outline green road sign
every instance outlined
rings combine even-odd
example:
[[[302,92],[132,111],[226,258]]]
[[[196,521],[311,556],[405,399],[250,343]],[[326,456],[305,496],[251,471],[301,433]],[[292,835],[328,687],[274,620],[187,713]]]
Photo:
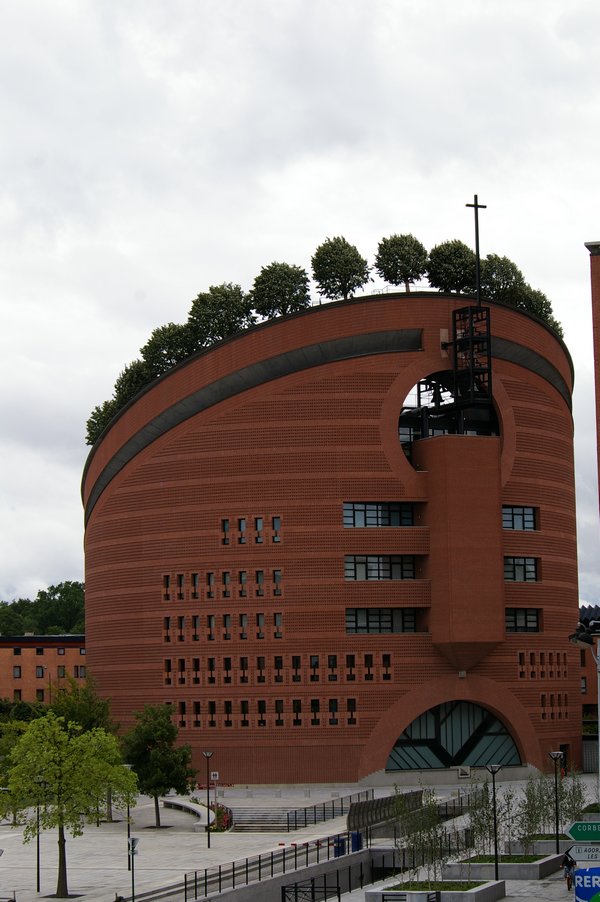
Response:
[[[600,821],[580,822],[572,823],[566,832],[576,841],[582,842],[600,842]]]

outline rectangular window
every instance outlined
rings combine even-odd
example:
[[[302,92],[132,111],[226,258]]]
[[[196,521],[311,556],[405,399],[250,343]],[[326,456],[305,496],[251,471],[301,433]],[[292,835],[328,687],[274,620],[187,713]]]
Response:
[[[382,665],[383,667],[382,680],[387,681],[391,680],[391,674],[390,670],[391,666],[391,655],[383,653],[382,656]]]
[[[207,615],[207,625],[208,635],[207,637],[209,641],[214,641],[215,637],[215,615],[209,614],[211,615]]]
[[[246,544],[246,518],[238,518],[238,544]]]
[[[502,511],[502,523],[503,529],[532,531],[536,529],[536,508],[527,506],[503,506]]]
[[[274,668],[275,672],[274,681],[279,683],[283,682],[283,677],[282,673],[283,665],[283,656],[274,656]]]
[[[170,600],[170,575],[166,574],[163,577],[163,600],[167,601]]]
[[[248,713],[249,715],[249,704],[247,700],[240,700],[241,727],[249,727]]]
[[[245,613],[241,613],[239,616],[239,639],[247,639],[248,619],[248,615]]]
[[[320,703],[319,699],[311,699],[310,703],[311,717],[311,725],[320,725]]]
[[[229,519],[221,519],[222,543],[224,545],[229,545],[230,541],[229,535],[230,527],[230,523]]]
[[[215,576],[214,572],[207,572],[206,576],[207,594],[207,598],[214,598],[215,582]]]
[[[281,526],[281,518],[278,516],[272,516],[272,543],[279,543],[281,540],[280,534]]]
[[[580,690],[581,694],[587,694],[587,679],[584,675],[581,678]]]
[[[216,701],[208,701],[209,713],[209,727],[216,727]]]
[[[79,652],[80,655],[84,655],[86,654],[86,650],[84,647],[80,647]]]
[[[65,654],[65,648],[63,647],[59,647],[57,650],[57,654],[60,656],[64,656]]]
[[[21,668],[21,666],[13,666],[13,679],[17,679],[21,678],[22,673]]]
[[[201,705],[200,701],[193,701],[193,726],[197,727],[201,726],[200,718],[201,712]]]
[[[192,599],[199,599],[199,573],[191,573],[191,593]]]
[[[193,677],[192,679],[194,684],[199,684],[200,680],[200,674],[199,676],[200,666],[200,659],[196,657],[192,659],[193,661]]]
[[[224,723],[225,727],[232,727],[232,711],[233,707],[232,702],[233,701],[227,700],[224,703],[224,709],[225,719]]]
[[[356,719],[355,715],[356,711],[356,699],[348,698],[346,706],[348,716],[347,721],[348,725],[352,725],[356,724]]]
[[[184,641],[185,621],[185,616],[177,616],[178,632],[178,641]]]
[[[178,658],[178,683],[183,686],[186,682],[186,663],[185,658]]]
[[[22,651],[20,647],[14,647],[13,650],[13,655],[16,656],[20,656]],[[57,649],[59,654],[61,653],[61,649]],[[62,652],[64,655],[64,649],[62,649]]]
[[[414,525],[414,505],[409,502],[346,502],[343,506],[343,524],[345,528],[382,527],[409,527]]]
[[[239,659],[240,679],[240,683],[248,683],[248,657],[242,657]]]
[[[266,727],[266,700],[258,700],[257,704],[258,716],[258,727]]]
[[[256,639],[264,639],[265,637],[264,628],[265,630],[265,617],[264,613],[256,613]]]
[[[538,572],[537,559],[532,557],[504,557],[504,579],[507,581],[528,582],[537,581],[538,577]]]
[[[345,557],[345,579],[358,581],[369,580],[402,580],[415,578],[415,557],[411,555],[354,555]]]
[[[223,680],[224,684],[231,684],[232,680],[231,675],[231,657],[224,657],[223,662],[223,667],[224,673]]]
[[[164,642],[171,642],[170,631],[171,617],[164,617],[163,623],[164,631]]]
[[[42,702],[44,701],[44,690],[42,689],[37,689],[36,692],[36,700]]]
[[[532,608],[507,608],[505,611],[505,627],[507,632],[540,632],[540,610]]]
[[[43,656],[44,654],[44,648],[42,647],[37,647],[36,650],[36,655],[39,656]]]
[[[346,654],[346,666],[347,670],[346,675],[346,681],[354,681],[356,677],[354,672],[355,664],[355,654]]]
[[[293,724],[294,726],[301,725],[302,721],[301,716],[302,708],[302,704],[301,700],[297,699],[292,699]]]
[[[262,517],[257,517],[254,522],[255,528],[255,544],[263,544],[263,537],[264,521]]]
[[[256,570],[255,573],[255,591],[257,596],[264,596],[264,570]]]
[[[216,680],[215,675],[215,658],[210,657],[207,661],[208,677],[208,684],[215,684]]]
[[[199,628],[200,620],[199,615],[192,615],[191,619],[192,623],[192,641],[199,641]]]
[[[66,675],[66,667],[63,665],[58,665],[57,668],[57,676],[60,680],[60,678],[64,678]]]
[[[274,703],[276,717],[275,720],[275,725],[282,726],[284,722],[283,717],[284,704],[283,699],[276,699]]]
[[[231,614],[223,614],[223,640],[231,640]]]
[[[346,608],[346,630],[347,634],[368,633],[395,633],[416,632],[416,610],[412,608]]]
[[[257,672],[257,683],[264,683],[266,678],[264,673],[265,667],[265,656],[260,656],[256,658],[257,662],[256,666]]]
[[[276,596],[280,596],[282,593],[282,571],[278,569],[272,571],[273,575],[273,594]]]
[[[274,630],[274,639],[282,639],[282,612],[277,612],[273,614]]]
[[[238,593],[240,597],[247,597],[247,571],[238,571]]]
[[[310,681],[315,682],[319,681],[319,655],[310,655],[310,666],[311,670],[310,677]]]
[[[18,689],[14,689],[13,692],[13,700],[16,701],[21,701],[22,697],[22,690]]]
[[[43,666],[36,666],[36,678],[43,678],[44,676],[45,667]]]
[[[184,600],[184,591],[185,581],[184,574],[177,574],[177,596],[178,600]]]
[[[301,675],[300,671],[301,665],[301,657],[298,655],[292,655],[292,667],[293,671],[292,676],[292,682],[301,682]]]
[[[222,598],[229,598],[231,593],[230,592],[230,572],[224,571],[222,574]]]

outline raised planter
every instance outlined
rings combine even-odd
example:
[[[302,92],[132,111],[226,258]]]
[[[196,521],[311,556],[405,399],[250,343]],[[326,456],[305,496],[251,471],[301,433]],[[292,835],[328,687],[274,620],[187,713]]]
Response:
[[[556,846],[556,839],[546,839],[544,840],[535,840],[530,847],[526,848],[519,842],[512,842],[509,849],[505,846],[505,853],[517,855],[526,854],[537,854],[545,856],[549,856],[555,854]],[[559,851],[564,854],[574,843],[574,840],[567,838],[559,838]]]
[[[537,880],[542,879],[554,873],[559,869],[563,856],[554,854],[532,862],[499,862],[498,872],[500,877],[505,880]],[[494,862],[482,863],[463,861],[454,863],[445,864],[442,871],[443,879],[448,880],[493,880],[494,874]]]
[[[433,894],[429,891],[413,890],[389,890],[383,889],[365,891],[365,902],[382,902],[386,900],[397,902],[429,902],[433,895],[442,902],[492,902],[505,898],[505,880],[487,882],[476,888],[465,891],[441,891]]]

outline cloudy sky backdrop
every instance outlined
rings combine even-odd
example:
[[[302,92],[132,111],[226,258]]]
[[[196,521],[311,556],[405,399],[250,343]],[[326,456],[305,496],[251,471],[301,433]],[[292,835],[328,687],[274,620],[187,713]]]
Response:
[[[192,298],[212,284],[234,280],[248,290],[261,267],[276,259],[310,268],[311,253],[327,237],[343,235],[371,261],[381,237],[411,231],[429,248],[451,237],[473,244],[473,217],[465,207],[476,192],[488,209],[481,213],[481,252],[508,255],[552,301],[576,365],[575,412],[582,600],[600,603],[600,573],[593,400],[588,241],[600,239],[599,179],[600,115],[597,42],[600,31],[600,4],[593,0],[252,0],[0,0],[0,600],[31,596],[51,583],[83,577],[80,477],[86,456],[85,423],[92,407],[110,397],[115,379],[159,324],[185,321]]]

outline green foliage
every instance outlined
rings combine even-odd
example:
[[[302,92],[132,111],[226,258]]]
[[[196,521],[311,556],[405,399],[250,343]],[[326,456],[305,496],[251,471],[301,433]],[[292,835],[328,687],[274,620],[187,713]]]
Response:
[[[423,244],[411,234],[395,235],[380,240],[375,261],[375,268],[381,278],[393,285],[404,284],[406,291],[410,291],[410,284],[422,278],[427,271],[428,254]]]
[[[76,581],[66,581],[39,591],[34,601],[27,599],[19,599],[10,603],[0,601],[0,632],[4,635],[22,635],[26,632],[32,632],[39,635],[84,634],[84,584]]]
[[[540,834],[553,832],[554,808],[554,788],[553,781],[543,774],[537,777],[529,777],[516,810],[517,837],[525,849],[531,849],[536,836]]]
[[[274,262],[262,268],[260,273],[255,279],[250,295],[255,312],[264,317],[271,318],[275,316],[295,313],[310,306],[309,277],[305,270],[300,267],[283,263]]]
[[[195,772],[191,767],[191,748],[187,746],[175,746],[178,730],[172,721],[173,708],[169,705],[146,705],[141,712],[135,712],[137,723],[123,739],[123,751],[126,761],[131,764],[138,777],[140,792],[154,797],[156,826],[160,828],[159,796],[164,795],[172,789],[181,794],[187,794],[190,782],[194,778]]]
[[[115,733],[115,727],[110,716],[110,701],[97,695],[93,679],[88,676],[83,685],[69,676],[66,684],[54,687],[53,700],[50,708],[57,717],[62,717],[65,723],[77,723],[84,732],[96,728],[100,728],[110,733]]]
[[[5,803],[23,812],[24,824],[23,839],[27,843],[37,836],[37,818],[36,803],[39,804],[40,829],[57,829],[59,852],[56,898],[68,898],[66,858],[66,830],[74,836],[81,835],[85,823],[96,819],[98,803],[110,786],[115,802],[122,804],[133,804],[136,785],[135,776],[123,766],[116,738],[100,729],[82,732],[76,724],[67,724],[51,711],[45,717],[32,721],[13,748]]]
[[[95,444],[104,430],[118,411],[119,408],[114,399],[110,399],[95,407],[87,421],[86,426],[86,442],[89,446]]]
[[[481,288],[483,296],[515,307],[520,305],[525,293],[526,284],[521,271],[508,257],[489,254],[481,263]]]
[[[199,349],[209,346],[242,330],[253,324],[255,320],[252,311],[250,299],[244,293],[239,285],[231,283],[224,283],[217,286],[210,286],[209,291],[198,294],[191,307],[188,319],[188,324],[194,348]]]
[[[147,385],[151,381],[153,377],[150,369],[146,362],[138,359],[133,361],[125,367],[116,380],[114,388],[113,400],[118,411],[124,406]]]
[[[346,300],[353,295],[355,291],[365,285],[370,279],[368,262],[362,257],[355,246],[349,244],[344,237],[335,237],[327,240],[317,248],[312,258],[313,276],[317,284],[319,293],[323,296],[333,300],[341,298]]]
[[[566,828],[570,824],[580,820],[584,809],[587,803],[587,792],[580,773],[572,769],[564,776],[559,779],[558,788],[559,810],[559,817],[560,825],[562,829]]]
[[[479,852],[491,850],[493,843],[493,796],[489,781],[486,779],[483,783],[471,785],[471,801],[469,807],[469,822],[474,850]]]
[[[476,285],[476,262],[474,252],[460,240],[452,240],[441,243],[432,249],[429,256],[428,271],[428,278],[431,286],[445,292],[471,293],[475,291]]]
[[[141,349],[144,366],[148,376],[149,381],[161,375],[177,364],[191,355],[195,349],[193,334],[189,324],[176,324],[171,322],[154,330],[149,340]]]
[[[9,722],[21,722],[26,723],[38,717],[43,716],[47,713],[47,706],[42,702],[28,702],[20,700],[16,701],[8,699],[2,699],[0,702],[0,732],[4,723]]]

